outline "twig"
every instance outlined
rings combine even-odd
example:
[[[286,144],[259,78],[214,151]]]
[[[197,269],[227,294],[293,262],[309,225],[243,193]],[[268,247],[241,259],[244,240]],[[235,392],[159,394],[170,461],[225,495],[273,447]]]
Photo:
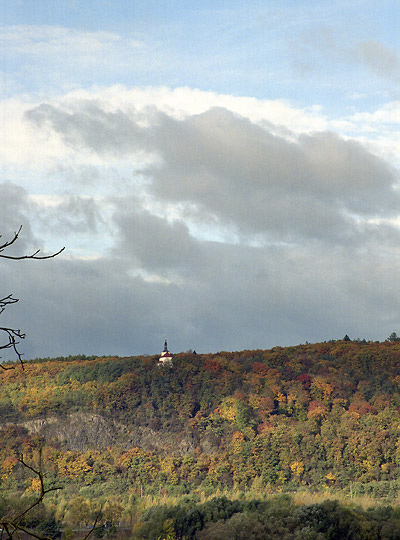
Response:
[[[50,255],[46,256],[38,255],[40,252],[40,248],[33,253],[29,255],[16,256],[6,255],[2,253],[4,250],[14,244],[18,238],[20,233],[22,229],[22,224],[14,235],[12,239],[0,245],[0,258],[15,260],[31,259],[42,260],[53,258],[62,253],[65,249],[65,247],[54,253]]]

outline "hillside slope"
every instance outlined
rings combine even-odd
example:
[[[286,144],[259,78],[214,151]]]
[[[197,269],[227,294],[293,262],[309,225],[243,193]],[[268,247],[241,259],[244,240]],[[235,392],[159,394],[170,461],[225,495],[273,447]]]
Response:
[[[259,485],[272,490],[296,489],[302,486],[319,490],[328,487],[381,496],[396,496],[399,486],[400,442],[400,344],[339,341],[260,351],[223,352],[205,355],[177,354],[172,367],[158,367],[156,357],[114,358],[75,358],[38,360],[27,363],[24,371],[18,369],[1,372],[0,414],[3,432],[0,455],[5,489],[15,481],[10,469],[11,440],[19,440],[24,450],[44,445],[43,455],[49,477],[96,491],[96,485],[113,482],[127,489],[154,492],[162,490],[184,493],[197,488],[213,490],[225,487]]]

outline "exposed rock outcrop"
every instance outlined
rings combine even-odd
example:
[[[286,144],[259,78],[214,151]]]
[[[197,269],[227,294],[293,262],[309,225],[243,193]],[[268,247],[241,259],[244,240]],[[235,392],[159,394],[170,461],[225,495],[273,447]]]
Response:
[[[26,428],[30,434],[40,434],[49,442],[58,443],[63,449],[74,450],[82,452],[91,449],[103,450],[107,447],[117,445],[125,449],[139,446],[145,450],[164,450],[179,455],[183,455],[194,450],[195,444],[192,434],[188,433],[183,436],[178,434],[164,431],[156,431],[146,426],[128,426],[110,417],[88,412],[76,412],[62,417],[52,416],[30,420],[19,424]]]

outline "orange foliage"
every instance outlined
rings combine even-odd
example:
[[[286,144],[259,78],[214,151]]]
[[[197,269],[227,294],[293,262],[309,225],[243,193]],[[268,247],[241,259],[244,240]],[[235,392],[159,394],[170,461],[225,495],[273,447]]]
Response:
[[[327,413],[327,409],[326,405],[321,402],[317,400],[316,400],[309,402],[308,412],[307,417],[311,419],[312,418],[318,418],[325,417]]]
[[[263,377],[268,375],[268,372],[270,368],[265,364],[259,362],[255,362],[252,364],[252,368],[259,376]]]
[[[356,413],[360,417],[361,417],[367,414],[376,414],[377,412],[375,408],[371,406],[368,402],[364,401],[360,402],[350,404],[349,409],[348,407],[349,412]]]
[[[204,362],[204,368],[205,370],[215,374],[219,373],[222,369],[222,367],[219,361],[215,359],[207,357],[206,358]]]
[[[18,461],[15,456],[7,456],[3,461],[1,465],[2,474],[1,479],[5,480],[10,477]]]

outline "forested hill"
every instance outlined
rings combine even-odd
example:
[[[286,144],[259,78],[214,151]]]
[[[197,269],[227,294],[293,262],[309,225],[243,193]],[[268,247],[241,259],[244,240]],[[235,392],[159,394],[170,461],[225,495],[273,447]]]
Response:
[[[222,352],[208,355],[185,353],[175,355],[172,367],[158,366],[156,357],[105,358],[75,357],[29,361],[25,367],[1,371],[0,415],[2,424],[1,455],[3,483],[13,482],[11,455],[18,439],[24,449],[44,443],[43,457],[49,476],[94,490],[97,484],[110,482],[131,489],[157,493],[160,489],[180,493],[195,489],[214,489],[236,486],[244,488],[255,484],[274,490],[296,489],[301,485],[316,489],[349,489],[378,496],[396,495],[399,487],[400,443],[400,342],[382,342],[338,341],[261,351]]]

